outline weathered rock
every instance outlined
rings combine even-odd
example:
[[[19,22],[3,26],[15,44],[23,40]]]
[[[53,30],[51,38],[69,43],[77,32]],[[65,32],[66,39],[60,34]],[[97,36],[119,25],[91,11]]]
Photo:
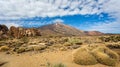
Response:
[[[10,29],[10,36],[14,37],[15,38],[20,38],[18,36],[18,32],[19,32],[18,28],[17,28],[13,26],[11,26]]]
[[[9,30],[7,26],[3,25],[0,25],[0,39],[3,39],[8,38],[8,30]]]
[[[21,38],[25,36],[29,37],[30,36],[40,36],[41,35],[40,31],[34,28],[27,28],[27,29],[20,27],[16,27],[12,26],[11,25],[10,29],[9,33],[10,31],[10,36],[11,36],[15,38]]]
[[[4,25],[0,25],[0,34],[7,34],[8,30],[8,27]]]

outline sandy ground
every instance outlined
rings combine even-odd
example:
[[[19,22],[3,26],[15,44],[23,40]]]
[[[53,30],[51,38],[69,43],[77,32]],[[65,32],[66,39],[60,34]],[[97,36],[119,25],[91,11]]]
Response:
[[[6,54],[1,52],[0,54],[0,58],[3,60],[7,61],[9,62],[2,66],[3,67],[46,67],[47,62],[55,64],[56,63],[62,63],[60,62],[64,63],[67,67],[109,67],[101,64],[99,64],[88,66],[84,66],[76,64],[72,62],[72,51],[70,50],[67,51],[61,51],[47,52],[40,53],[30,52],[19,54],[11,54],[13,55]],[[118,66],[119,67],[120,67],[120,65]]]

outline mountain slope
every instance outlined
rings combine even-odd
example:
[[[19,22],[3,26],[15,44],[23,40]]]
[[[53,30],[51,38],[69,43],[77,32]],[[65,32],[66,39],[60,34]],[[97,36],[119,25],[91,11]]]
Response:
[[[57,22],[57,23],[47,25],[37,28],[41,30],[41,34],[44,35],[55,35],[68,36],[78,36],[85,35],[84,31],[79,30],[70,26]]]
[[[103,35],[104,33],[97,31],[85,31],[86,35],[92,35],[90,36],[99,35]]]

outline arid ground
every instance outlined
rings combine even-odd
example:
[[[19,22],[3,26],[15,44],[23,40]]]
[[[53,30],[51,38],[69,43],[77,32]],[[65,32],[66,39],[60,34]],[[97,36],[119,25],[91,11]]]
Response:
[[[108,47],[112,50],[119,54],[120,56],[120,42],[115,39],[115,42],[108,38],[111,38],[111,36],[84,36],[82,37],[30,37],[19,39],[13,39],[1,40],[0,43],[1,43],[0,62],[4,62],[6,63],[0,66],[3,67],[47,67],[47,64],[56,64],[61,63],[65,65],[67,67],[109,67],[111,66],[104,65],[99,63],[94,65],[81,65],[77,64],[72,61],[73,57],[72,59],[73,51],[74,51],[78,48],[79,48],[84,45],[102,45],[100,46],[104,45]],[[116,67],[120,67],[120,63],[118,63]],[[117,36],[112,36],[113,39],[119,35],[115,35]],[[105,40],[109,39],[108,40],[108,41]],[[6,45],[1,45],[4,44]],[[83,57],[84,59],[84,56]]]

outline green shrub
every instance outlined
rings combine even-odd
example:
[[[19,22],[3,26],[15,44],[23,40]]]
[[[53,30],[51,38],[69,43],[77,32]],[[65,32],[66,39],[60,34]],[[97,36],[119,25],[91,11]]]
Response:
[[[82,41],[80,39],[76,38],[69,38],[68,41],[69,43],[74,44],[81,45],[82,43]]]
[[[66,65],[62,63],[52,64],[48,62],[46,66],[47,67],[66,67]]]
[[[20,39],[22,40],[21,41],[25,43],[28,43],[29,41],[28,37],[24,37]]]
[[[104,42],[119,42],[120,40],[120,35],[114,35],[110,36],[103,36],[98,39],[102,40]]]
[[[16,52],[19,53],[25,52],[26,47],[25,49],[25,47],[21,47],[17,49]]]
[[[52,66],[54,67],[66,67],[63,63],[59,63],[54,65]]]

